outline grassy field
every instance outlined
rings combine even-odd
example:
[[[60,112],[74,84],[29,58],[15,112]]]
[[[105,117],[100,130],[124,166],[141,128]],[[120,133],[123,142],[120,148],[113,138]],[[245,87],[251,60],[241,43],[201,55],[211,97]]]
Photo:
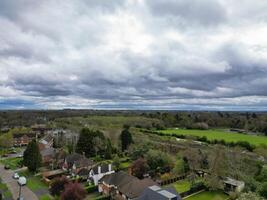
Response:
[[[1,163],[5,165],[8,165],[12,170],[16,170],[16,169],[20,168],[20,163],[22,159],[23,158],[5,158],[7,159],[0,160]]]
[[[224,200],[228,198],[228,196],[221,192],[209,191],[205,191],[200,193],[187,198],[185,199],[188,200]]]
[[[164,130],[160,132],[167,134],[165,135],[172,134],[183,135],[187,136],[191,135],[192,136],[197,136],[201,137],[206,136],[208,140],[212,141],[216,139],[219,140],[224,140],[227,142],[232,142],[245,141],[249,142],[249,143],[257,146],[261,144],[263,144],[267,145],[267,137],[263,136],[258,136],[242,134],[237,133],[227,132],[223,130],[196,130],[178,129],[167,129],[169,130]]]

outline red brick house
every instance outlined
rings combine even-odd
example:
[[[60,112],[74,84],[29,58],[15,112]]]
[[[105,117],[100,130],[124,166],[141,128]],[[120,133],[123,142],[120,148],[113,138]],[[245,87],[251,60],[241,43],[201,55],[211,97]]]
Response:
[[[35,140],[36,135],[32,133],[24,134],[19,133],[15,133],[14,135],[13,133],[13,145],[16,146],[27,146],[29,142],[33,140],[34,138]]]

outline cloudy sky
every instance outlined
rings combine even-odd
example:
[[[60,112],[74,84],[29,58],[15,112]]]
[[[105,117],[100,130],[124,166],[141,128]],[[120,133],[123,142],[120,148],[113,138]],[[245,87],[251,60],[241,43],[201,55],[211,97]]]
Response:
[[[38,109],[84,108],[105,109],[148,109],[237,110],[267,110],[267,1],[261,0],[244,0],[240,1],[232,0],[37,0],[0,0],[0,109],[25,109],[29,108]]]

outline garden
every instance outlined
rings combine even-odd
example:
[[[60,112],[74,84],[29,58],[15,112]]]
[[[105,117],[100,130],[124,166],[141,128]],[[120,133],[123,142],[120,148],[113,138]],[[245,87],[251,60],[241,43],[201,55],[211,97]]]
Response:
[[[222,192],[218,191],[205,191],[198,193],[194,195],[190,196],[184,199],[189,200],[224,200],[228,199],[228,196]]]

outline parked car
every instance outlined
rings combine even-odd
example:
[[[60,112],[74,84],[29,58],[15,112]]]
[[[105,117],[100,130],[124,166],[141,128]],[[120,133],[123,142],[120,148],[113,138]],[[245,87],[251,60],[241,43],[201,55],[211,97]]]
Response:
[[[21,176],[20,178],[19,176],[18,183],[21,187],[22,186],[26,185],[27,181],[27,179],[23,176]]]
[[[14,173],[13,176],[14,179],[19,179],[19,177],[20,177],[18,173]]]
[[[10,168],[10,166],[9,165],[5,165],[4,168],[4,169],[9,170]]]

